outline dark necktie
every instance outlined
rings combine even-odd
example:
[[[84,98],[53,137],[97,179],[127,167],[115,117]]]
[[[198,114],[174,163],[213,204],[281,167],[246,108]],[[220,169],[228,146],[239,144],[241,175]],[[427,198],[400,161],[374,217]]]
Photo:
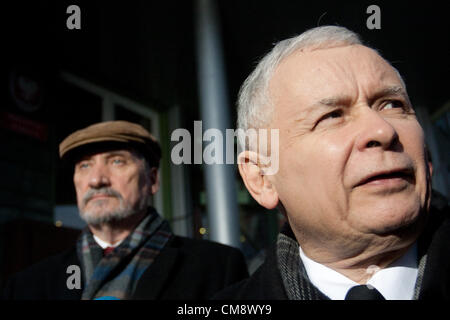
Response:
[[[106,256],[110,253],[116,248],[112,247],[105,247],[107,248],[103,249],[103,256]]]
[[[376,289],[374,287],[370,287],[366,285],[359,285],[351,288],[347,293],[345,300],[385,300],[385,299],[381,293]]]

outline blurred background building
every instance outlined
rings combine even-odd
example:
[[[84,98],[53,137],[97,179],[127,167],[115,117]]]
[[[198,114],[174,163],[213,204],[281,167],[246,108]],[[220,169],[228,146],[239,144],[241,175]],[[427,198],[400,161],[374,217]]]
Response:
[[[450,197],[449,171],[450,161],[449,27],[444,2],[332,1],[245,0],[133,1],[122,2],[100,1],[30,1],[18,0],[5,5],[5,36],[3,40],[3,86],[0,111],[1,170],[0,177],[0,281],[10,274],[42,258],[60,251],[73,243],[84,224],[78,217],[70,168],[62,167],[58,159],[58,145],[69,133],[95,122],[111,120],[127,120],[140,123],[156,136],[161,143],[163,154],[160,171],[162,180],[161,189],[155,199],[155,206],[163,216],[169,220],[175,233],[190,237],[211,239],[240,247],[246,255],[251,272],[257,267],[264,255],[264,251],[275,239],[283,218],[277,211],[269,212],[258,205],[247,192],[234,165],[209,166],[204,164],[175,165],[170,159],[171,151],[176,142],[171,141],[171,133],[178,128],[185,128],[193,134],[194,121],[202,120],[205,128],[235,128],[235,102],[240,85],[262,56],[269,51],[274,42],[300,33],[311,27],[330,24],[344,26],[360,34],[369,45],[378,48],[383,56],[397,68],[405,79],[410,97],[425,131],[434,166],[433,188]],[[368,29],[366,23],[370,15],[366,11],[370,4],[377,4],[381,10],[381,29]],[[81,29],[67,29],[66,22],[70,15],[66,10],[73,3],[81,9]]]

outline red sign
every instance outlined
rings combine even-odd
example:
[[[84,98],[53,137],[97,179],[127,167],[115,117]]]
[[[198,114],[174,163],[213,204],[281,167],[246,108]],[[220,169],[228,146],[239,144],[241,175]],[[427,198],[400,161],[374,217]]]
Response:
[[[7,112],[0,112],[0,127],[13,131],[17,133],[29,136],[43,142],[47,141],[48,137],[48,127],[47,125],[34,120],[29,119],[20,115],[15,114]]]

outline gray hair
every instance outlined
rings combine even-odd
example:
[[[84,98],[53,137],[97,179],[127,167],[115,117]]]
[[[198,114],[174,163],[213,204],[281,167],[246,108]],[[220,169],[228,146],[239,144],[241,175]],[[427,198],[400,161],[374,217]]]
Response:
[[[357,34],[343,27],[333,26],[321,26],[309,30],[297,36],[278,42],[268,54],[260,61],[255,69],[244,82],[240,89],[238,98],[237,127],[245,131],[252,128],[257,129],[269,124],[273,110],[268,92],[268,85],[274,71],[281,61],[297,50],[308,51],[360,44],[363,44]],[[241,148],[248,149],[244,140],[240,139]]]

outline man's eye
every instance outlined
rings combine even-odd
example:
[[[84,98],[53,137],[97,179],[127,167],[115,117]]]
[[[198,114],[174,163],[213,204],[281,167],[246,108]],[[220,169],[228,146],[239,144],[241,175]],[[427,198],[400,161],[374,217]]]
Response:
[[[339,118],[343,116],[343,111],[341,110],[335,110],[331,112],[326,114],[319,119],[316,124],[316,126],[321,122],[327,120],[338,118]]]
[[[334,118],[338,118],[342,116],[342,111],[340,110],[336,110],[324,116],[324,119]]]
[[[89,163],[85,162],[83,163],[81,163],[78,165],[79,169],[84,169],[89,167]]]
[[[125,163],[124,160],[120,159],[114,159],[112,160],[113,164],[119,165]]]
[[[392,101],[387,101],[382,108],[384,110],[386,110],[398,108],[403,108],[404,106],[404,104],[400,101],[394,100],[390,100]]]

